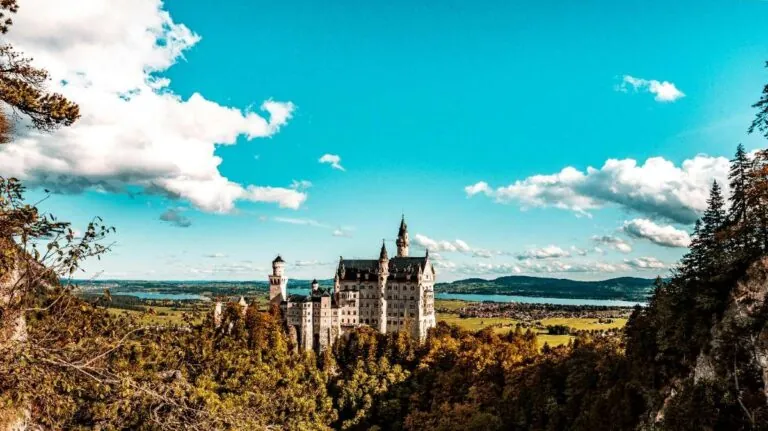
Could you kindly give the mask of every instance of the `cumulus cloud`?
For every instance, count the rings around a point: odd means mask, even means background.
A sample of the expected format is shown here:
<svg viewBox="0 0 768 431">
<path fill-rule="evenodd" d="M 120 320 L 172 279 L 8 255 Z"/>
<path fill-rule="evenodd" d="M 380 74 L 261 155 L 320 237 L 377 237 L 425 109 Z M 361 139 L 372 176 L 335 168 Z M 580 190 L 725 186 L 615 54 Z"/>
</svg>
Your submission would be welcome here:
<svg viewBox="0 0 768 431">
<path fill-rule="evenodd" d="M 572 253 L 577 255 L 580 256 L 586 256 L 589 252 L 590 251 L 586 249 L 582 249 L 572 245 L 570 249 Z"/>
<path fill-rule="evenodd" d="M 479 262 L 458 264 L 454 262 L 443 261 L 435 262 L 435 266 L 449 272 L 470 275 L 476 275 L 491 274 L 500 275 L 523 274 L 552 274 L 575 273 L 612 273 L 630 271 L 630 266 L 624 263 L 588 262 L 564 262 L 557 260 L 550 260 L 544 261 L 532 259 L 515 263 L 493 263 Z"/>
<path fill-rule="evenodd" d="M 553 207 L 570 210 L 587 216 L 590 211 L 612 204 L 629 211 L 640 213 L 652 218 L 661 218 L 685 224 L 693 223 L 706 208 L 709 190 L 713 180 L 726 185 L 729 166 L 727 158 L 700 155 L 685 161 L 679 166 L 661 157 L 648 158 L 642 166 L 632 159 L 608 159 L 600 169 L 590 167 L 584 172 L 572 167 L 566 167 L 557 173 L 549 175 L 535 175 L 505 186 L 493 189 L 484 181 L 465 187 L 466 196 L 485 195 L 500 203 L 518 202 L 523 208 L 536 207 Z"/>
<path fill-rule="evenodd" d="M 191 226 L 191 220 L 182 214 L 182 210 L 173 208 L 169 208 L 158 217 L 162 221 L 167 222 L 175 226 L 185 228 Z"/>
<path fill-rule="evenodd" d="M 673 102 L 685 96 L 685 94 L 676 87 L 675 84 L 667 81 L 649 80 L 635 77 L 628 75 L 624 75 L 621 83 L 618 87 L 618 91 L 627 92 L 630 88 L 636 92 L 641 91 L 650 93 L 655 95 L 654 99 L 658 102 Z"/>
<path fill-rule="evenodd" d="M 414 238 L 415 244 L 430 251 L 443 252 L 461 252 L 465 253 L 473 250 L 466 242 L 459 239 L 453 241 L 441 240 L 435 240 L 421 234 L 416 234 Z"/>
<path fill-rule="evenodd" d="M 238 201 L 266 202 L 293 209 L 299 208 L 308 196 L 303 192 L 289 188 L 236 183 L 223 176 L 218 169 L 223 159 L 215 155 L 215 145 L 234 145 L 240 136 L 248 140 L 273 136 L 292 116 L 295 109 L 293 103 L 268 100 L 262 103 L 258 112 L 223 106 L 195 92 L 185 100 L 169 88 L 170 81 L 161 74 L 181 59 L 184 52 L 200 41 L 200 37 L 184 25 L 173 21 L 160 0 L 94 0 L 73 14 L 67 2 L 51 0 L 25 0 L 14 20 L 15 25 L 7 40 L 23 52 L 34 53 L 34 64 L 51 72 L 50 90 L 61 93 L 80 105 L 82 118 L 74 125 L 51 134 L 41 134 L 26 128 L 19 128 L 14 142 L 0 147 L 0 174 L 17 177 L 34 186 L 42 186 L 59 193 L 77 193 L 87 190 L 122 192 L 138 189 L 186 200 L 199 209 L 212 212 L 230 212 Z"/>
<path fill-rule="evenodd" d="M 688 232 L 676 228 L 670 225 L 661 226 L 648 219 L 633 219 L 624 223 L 622 230 L 628 235 L 634 238 L 642 239 L 646 239 L 658 245 L 674 248 L 678 247 L 682 248 L 690 245 L 691 238 Z"/>
<path fill-rule="evenodd" d="M 654 257 L 639 257 L 634 259 L 626 259 L 625 263 L 631 267 L 637 269 L 664 269 L 668 266 L 662 262 Z"/>
<path fill-rule="evenodd" d="M 332 154 L 324 154 L 318 161 L 325 164 L 330 164 L 332 168 L 340 170 L 345 172 L 345 168 L 340 164 L 342 158 L 338 155 Z"/>
<path fill-rule="evenodd" d="M 593 236 L 592 240 L 597 243 L 621 252 L 624 253 L 630 253 L 632 250 L 632 246 L 623 239 L 615 236 L 609 235 L 602 236 Z"/>
<path fill-rule="evenodd" d="M 527 250 L 516 257 L 520 260 L 533 259 L 546 259 L 557 258 L 570 257 L 570 253 L 557 246 L 549 245 L 549 246 L 541 248 Z"/>
</svg>

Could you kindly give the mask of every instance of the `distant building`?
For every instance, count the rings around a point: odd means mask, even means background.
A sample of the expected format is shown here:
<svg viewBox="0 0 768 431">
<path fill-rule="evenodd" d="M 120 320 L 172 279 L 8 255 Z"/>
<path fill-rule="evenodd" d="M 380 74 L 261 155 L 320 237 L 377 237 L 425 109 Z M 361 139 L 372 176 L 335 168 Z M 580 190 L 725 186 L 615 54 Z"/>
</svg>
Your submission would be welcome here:
<svg viewBox="0 0 768 431">
<path fill-rule="evenodd" d="M 434 298 L 435 270 L 430 260 L 428 251 L 421 257 L 409 257 L 409 238 L 404 217 L 400 224 L 397 241 L 397 256 L 389 259 L 386 246 L 382 244 L 378 259 L 365 260 L 340 258 L 334 278 L 333 289 L 320 289 L 316 280 L 312 281 L 310 294 L 306 295 L 286 295 L 287 280 L 285 276 L 283 259 L 279 255 L 273 262 L 273 272 L 270 276 L 270 303 L 280 305 L 287 325 L 295 335 L 299 348 L 305 350 L 321 350 L 331 345 L 343 333 L 361 325 L 370 326 L 383 333 L 408 330 L 414 337 L 424 340 L 429 329 L 435 326 Z"/>
</svg>

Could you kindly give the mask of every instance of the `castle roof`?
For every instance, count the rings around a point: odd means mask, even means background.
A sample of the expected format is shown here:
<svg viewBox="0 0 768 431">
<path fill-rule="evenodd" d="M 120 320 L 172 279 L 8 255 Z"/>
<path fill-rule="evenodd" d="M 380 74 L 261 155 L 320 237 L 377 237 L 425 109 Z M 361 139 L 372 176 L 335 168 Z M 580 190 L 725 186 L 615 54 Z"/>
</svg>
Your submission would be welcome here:
<svg viewBox="0 0 768 431">
<path fill-rule="evenodd" d="M 404 215 L 403 214 L 401 221 L 400 227 L 399 228 L 398 237 L 402 237 L 407 231 L 407 225 L 404 219 Z"/>
<path fill-rule="evenodd" d="M 288 302 L 294 302 L 298 303 L 307 302 L 311 300 L 311 296 L 295 294 L 289 294 L 288 297 Z"/>
<path fill-rule="evenodd" d="M 364 280 L 367 273 L 369 276 L 369 280 L 376 280 L 378 276 L 379 266 L 379 261 L 371 259 L 341 259 L 337 270 L 340 280 L 349 281 Z M 413 275 L 418 274 L 419 270 L 424 271 L 427 261 L 427 256 L 422 257 L 393 257 L 388 261 L 389 280 L 401 280 L 405 279 L 407 275 Z"/>
<path fill-rule="evenodd" d="M 278 254 L 276 258 L 274 259 L 272 263 L 283 263 L 285 262 L 282 257 Z"/>
</svg>

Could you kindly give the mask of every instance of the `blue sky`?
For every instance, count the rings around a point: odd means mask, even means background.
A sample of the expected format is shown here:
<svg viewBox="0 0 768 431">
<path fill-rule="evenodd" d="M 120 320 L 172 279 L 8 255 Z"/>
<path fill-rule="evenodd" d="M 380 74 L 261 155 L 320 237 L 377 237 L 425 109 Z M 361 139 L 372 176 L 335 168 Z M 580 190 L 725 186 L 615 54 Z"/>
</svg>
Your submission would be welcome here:
<svg viewBox="0 0 768 431">
<path fill-rule="evenodd" d="M 765 144 L 759 137 L 746 135 L 753 104 L 766 80 L 768 2 L 760 1 L 557 1 L 223 2 L 214 9 L 199 0 L 123 1 L 68 16 L 63 24 L 79 33 L 54 43 L 58 28 L 23 12 L 43 5 L 56 19 L 54 0 L 29 0 L 9 38 L 51 70 L 56 88 L 82 105 L 83 123 L 45 138 L 30 134 L 0 150 L 0 175 L 17 175 L 33 186 L 59 191 L 44 203 L 46 209 L 81 226 L 96 214 L 117 228 L 114 251 L 104 260 L 87 264 L 87 274 L 108 278 L 193 279 L 265 279 L 271 259 L 279 252 L 291 265 L 288 276 L 330 278 L 337 257 L 375 257 L 382 237 L 392 250 L 401 212 L 407 216 L 414 254 L 429 246 L 439 261 L 439 277 L 444 280 L 475 276 L 491 277 L 515 273 L 585 279 L 663 274 L 683 254 L 692 215 L 701 210 L 710 181 L 724 178 L 724 157 L 729 158 L 740 141 L 751 151 Z M 318 161 L 323 155 L 339 156 L 339 168 Z M 133 37 L 122 37 L 113 28 L 124 28 Z"/>
</svg>

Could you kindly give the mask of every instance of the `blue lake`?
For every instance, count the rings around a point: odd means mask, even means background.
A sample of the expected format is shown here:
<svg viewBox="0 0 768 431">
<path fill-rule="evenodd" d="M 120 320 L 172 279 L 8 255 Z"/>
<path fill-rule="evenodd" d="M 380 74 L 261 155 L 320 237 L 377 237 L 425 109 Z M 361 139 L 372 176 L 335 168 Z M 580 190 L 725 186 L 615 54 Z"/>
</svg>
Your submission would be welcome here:
<svg viewBox="0 0 768 431">
<path fill-rule="evenodd" d="M 457 300 L 476 302 L 481 302 L 485 301 L 498 302 L 514 302 L 536 304 L 577 305 L 603 306 L 614 307 L 633 307 L 636 305 L 646 306 L 646 303 L 640 302 L 617 300 L 584 299 L 580 298 L 563 298 L 533 297 L 513 295 L 456 294 L 452 293 L 436 293 L 436 299 Z M 159 300 L 197 300 L 208 301 L 211 299 L 202 295 L 182 293 L 140 292 L 114 292 L 113 295 L 124 295 L 137 297 L 142 299 Z M 308 295 L 309 289 L 289 289 L 290 294 Z"/>
<path fill-rule="evenodd" d="M 492 301 L 493 302 L 513 302 L 537 304 L 573 305 L 575 306 L 582 305 L 615 307 L 633 307 L 636 305 L 646 306 L 645 302 L 638 302 L 618 300 L 585 299 L 577 298 L 562 298 L 534 297 L 511 295 L 462 294 L 444 293 L 437 293 L 435 298 L 449 300 L 458 300 L 474 302 Z M 288 289 L 290 294 L 308 295 L 309 289 Z"/>
<path fill-rule="evenodd" d="M 498 302 L 514 302 L 536 304 L 575 305 L 603 306 L 614 307 L 633 307 L 636 305 L 646 306 L 646 303 L 620 300 L 602 300 L 598 299 L 564 298 L 532 297 L 512 295 L 496 295 L 468 294 L 436 293 L 436 299 L 459 300 L 477 302 L 487 301 Z"/>
<path fill-rule="evenodd" d="M 196 300 L 209 301 L 210 298 L 200 295 L 195 294 L 175 293 L 149 292 L 114 292 L 112 296 L 134 296 L 142 299 L 159 300 Z"/>
</svg>

